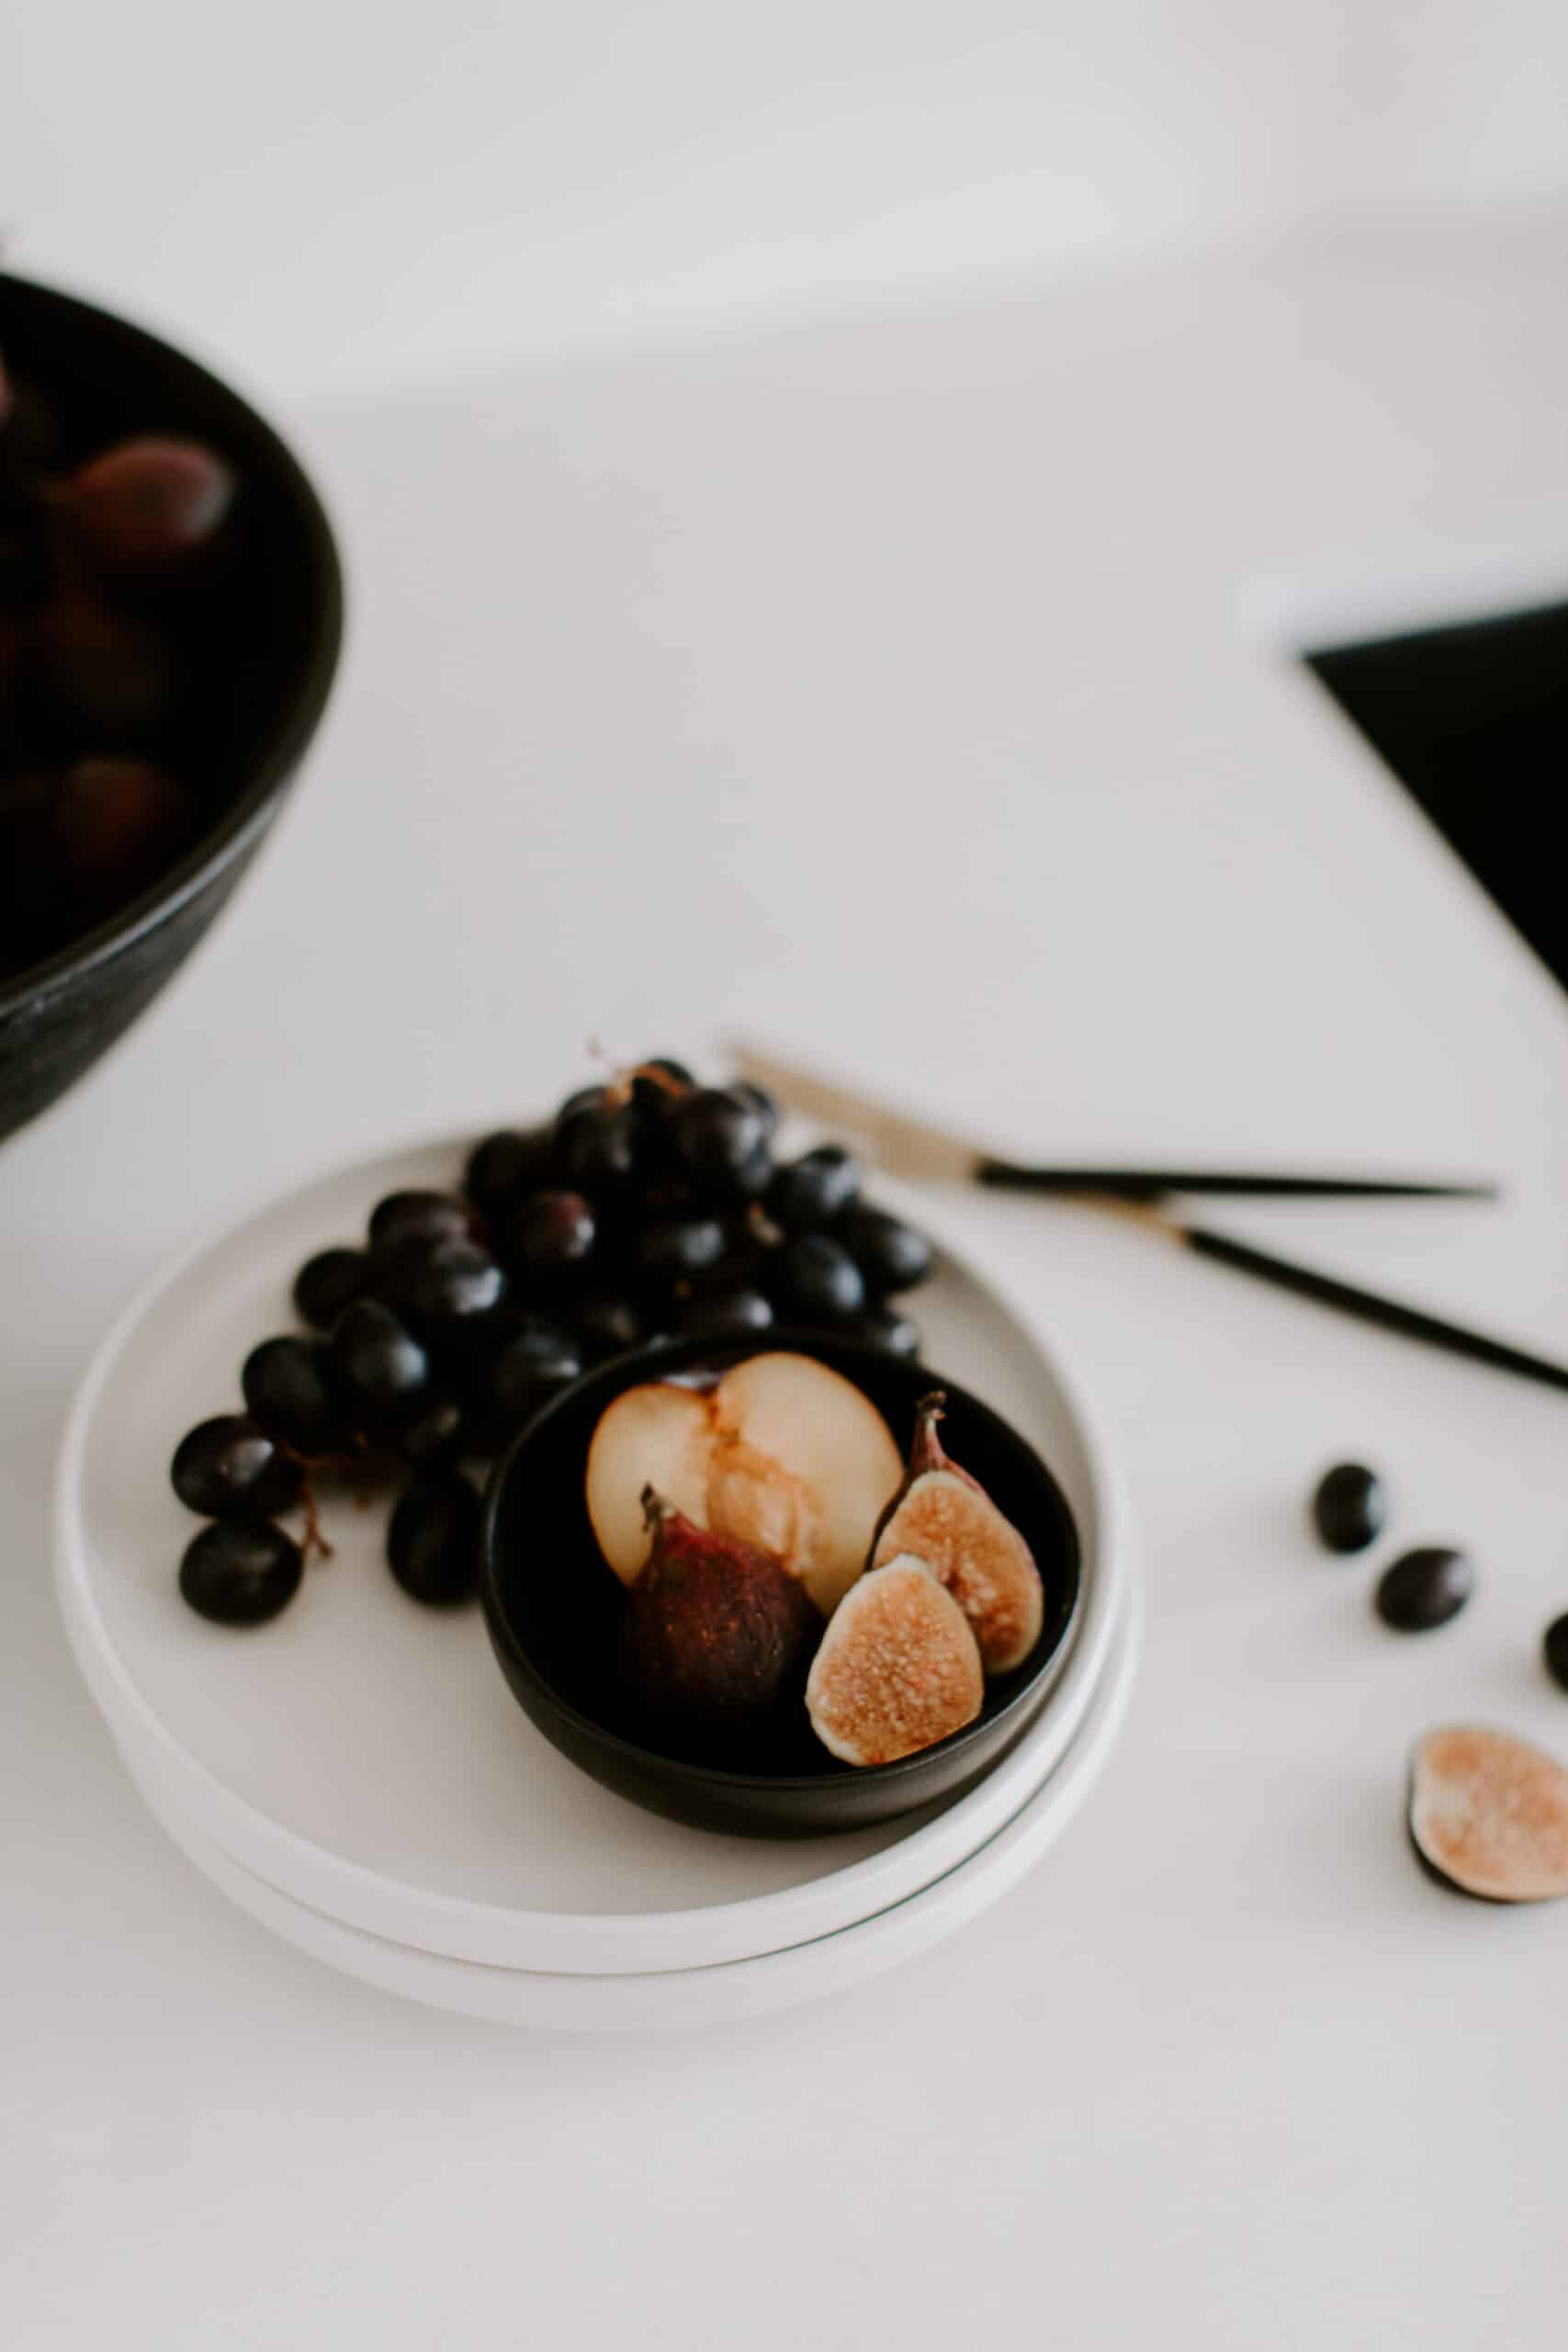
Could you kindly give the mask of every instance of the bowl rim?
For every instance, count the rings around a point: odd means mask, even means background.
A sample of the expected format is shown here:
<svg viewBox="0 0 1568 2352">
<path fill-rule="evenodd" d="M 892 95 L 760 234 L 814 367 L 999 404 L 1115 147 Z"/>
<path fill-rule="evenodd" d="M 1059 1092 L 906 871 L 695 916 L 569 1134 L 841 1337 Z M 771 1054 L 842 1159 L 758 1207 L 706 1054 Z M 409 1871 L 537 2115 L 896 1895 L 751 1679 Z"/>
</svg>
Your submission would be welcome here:
<svg viewBox="0 0 1568 2352">
<path fill-rule="evenodd" d="M 606 1375 L 646 1366 L 649 1376 L 674 1359 L 692 1367 L 716 1359 L 727 1366 L 769 1351 L 810 1353 L 818 1347 L 884 1367 L 891 1361 L 884 1350 L 819 1329 L 784 1325 L 728 1340 L 713 1335 L 660 1339 L 594 1365 L 546 1403 L 519 1429 L 493 1465 L 486 1485 L 481 1516 L 479 1594 L 487 1629 L 555 1713 L 632 1768 L 675 1773 L 686 1786 L 725 1794 L 766 1792 L 788 1797 L 846 1785 L 897 1792 L 900 1784 L 919 1776 L 933 1758 L 951 1756 L 997 1731 L 1065 1668 L 1085 1614 L 1084 1537 L 1059 1481 L 1030 1440 L 992 1406 L 917 1358 L 909 1364 L 969 1411 L 996 1425 L 1028 1455 L 1068 1536 L 1071 1590 L 1048 1641 L 1043 1627 L 1034 1666 L 999 1704 L 942 1739 L 887 1763 L 858 1767 L 839 1761 L 814 1773 L 750 1773 L 694 1763 L 628 1739 L 567 1701 L 536 1664 L 507 1615 L 501 1595 L 497 1560 L 502 1495 L 518 1459 L 558 1414 L 575 1403 L 584 1388 Z"/>
<path fill-rule="evenodd" d="M 303 528 L 317 612 L 310 647 L 295 694 L 264 733 L 245 786 L 190 850 L 145 890 L 51 955 L 0 979 L 0 1020 L 38 1007 L 82 976 L 111 959 L 195 899 L 264 830 L 317 728 L 336 675 L 344 634 L 345 599 L 342 559 L 321 496 L 279 434 L 243 395 L 200 362 L 154 334 L 110 311 L 51 286 L 0 269 L 0 296 L 15 296 L 37 316 L 61 318 L 100 331 L 180 375 L 227 409 L 264 447 L 276 486 L 286 493 Z"/>
</svg>

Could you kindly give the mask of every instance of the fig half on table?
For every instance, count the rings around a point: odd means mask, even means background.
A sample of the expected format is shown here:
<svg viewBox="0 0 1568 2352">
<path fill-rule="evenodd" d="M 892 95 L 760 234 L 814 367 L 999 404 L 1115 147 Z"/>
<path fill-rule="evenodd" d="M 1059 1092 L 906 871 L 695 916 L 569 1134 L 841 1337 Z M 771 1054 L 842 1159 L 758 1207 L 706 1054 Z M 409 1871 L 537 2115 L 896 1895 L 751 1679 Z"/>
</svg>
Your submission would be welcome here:
<svg viewBox="0 0 1568 2352">
<path fill-rule="evenodd" d="M 1413 1757 L 1408 1807 L 1408 1829 L 1418 1858 L 1429 1873 L 1459 1893 L 1497 1904 L 1536 1903 L 1568 1895 L 1568 1771 L 1551 1756 L 1506 1732 L 1476 1727 L 1444 1727 L 1425 1735 Z"/>
</svg>

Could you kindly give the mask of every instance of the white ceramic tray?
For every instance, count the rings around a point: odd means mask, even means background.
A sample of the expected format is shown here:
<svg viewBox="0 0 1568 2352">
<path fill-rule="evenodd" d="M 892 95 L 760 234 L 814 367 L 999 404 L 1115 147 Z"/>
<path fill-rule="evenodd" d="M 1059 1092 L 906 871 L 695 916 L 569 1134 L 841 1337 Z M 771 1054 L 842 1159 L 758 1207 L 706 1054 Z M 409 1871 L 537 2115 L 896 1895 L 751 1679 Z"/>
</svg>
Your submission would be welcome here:
<svg viewBox="0 0 1568 2352">
<path fill-rule="evenodd" d="M 168 1488 L 167 1462 L 184 1429 L 210 1413 L 238 1408 L 238 1364 L 259 1338 L 293 1326 L 288 1284 L 313 1250 L 360 1235 L 370 1205 L 388 1190 L 455 1182 L 464 1147 L 452 1139 L 386 1151 L 276 1200 L 192 1252 L 134 1300 L 85 1374 L 62 1442 L 57 1503 L 57 1571 L 64 1621 L 83 1674 L 131 1766 L 230 1860 L 294 1901 L 370 1935 L 485 1966 L 630 1973 L 728 1962 L 837 1931 L 927 1886 L 994 1835 L 1038 1784 L 1076 1732 L 1102 1671 L 1133 1537 L 1095 1419 L 1045 1346 L 954 1251 L 943 1250 L 918 1305 L 931 1364 L 987 1399 L 1034 1440 L 1065 1488 L 1085 1540 L 1085 1590 L 1071 1657 L 1037 1725 L 980 1787 L 947 1807 L 873 1831 L 795 1844 L 724 1837 L 662 1821 L 600 1787 L 558 1754 L 517 1709 L 491 1656 L 478 1611 L 451 1617 L 420 1609 L 395 1587 L 380 1560 L 383 1512 L 341 1509 L 328 1521 L 337 1551 L 280 1619 L 251 1633 L 218 1628 L 194 1616 L 178 1598 L 175 1566 L 194 1525 Z M 930 1203 L 879 1180 L 874 1193 L 931 1231 Z"/>
<path fill-rule="evenodd" d="M 292 1900 L 232 1860 L 168 1799 L 142 1787 L 149 1806 L 196 1868 L 242 1908 L 284 1940 L 345 1974 L 431 2007 L 514 2025 L 581 2031 L 615 2032 L 701 2026 L 758 2016 L 852 1986 L 919 1954 L 976 1917 L 1013 1886 L 1067 1827 L 1102 1771 L 1122 1725 L 1135 1673 L 1141 1631 L 1141 1606 L 1134 1583 L 1090 1707 L 1064 1755 L 1033 1794 L 984 1845 L 931 1885 L 853 1926 L 790 1948 L 723 1964 L 639 1973 L 559 1973 L 479 1965 L 367 1934 Z"/>
</svg>

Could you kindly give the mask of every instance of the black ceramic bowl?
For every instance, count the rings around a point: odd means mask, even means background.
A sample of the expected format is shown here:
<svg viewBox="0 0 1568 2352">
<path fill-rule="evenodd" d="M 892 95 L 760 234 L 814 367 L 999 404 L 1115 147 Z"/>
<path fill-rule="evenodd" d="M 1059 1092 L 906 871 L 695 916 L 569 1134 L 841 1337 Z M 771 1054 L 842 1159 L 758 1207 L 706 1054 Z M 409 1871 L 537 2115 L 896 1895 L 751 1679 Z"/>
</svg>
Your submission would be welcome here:
<svg viewBox="0 0 1568 2352">
<path fill-rule="evenodd" d="M 598 1780 L 651 1810 L 700 1826 L 768 1836 L 817 1835 L 863 1827 L 965 1791 L 1006 1753 L 1042 1709 L 1066 1657 L 1078 1604 L 1081 1567 L 1078 1534 L 1056 1480 L 1029 1444 L 995 1412 L 928 1367 L 814 1332 L 774 1331 L 726 1344 L 707 1339 L 664 1342 L 613 1361 L 574 1383 L 526 1426 L 496 1466 L 486 1499 L 479 1589 L 491 1642 L 515 1698 L 552 1744 Z M 1045 1624 L 1034 1650 L 1018 1669 L 988 1685 L 981 1716 L 952 1737 L 893 1764 L 856 1769 L 838 1761 L 817 1740 L 805 1717 L 739 1770 L 649 1744 L 618 1685 L 614 1657 L 625 1591 L 601 1555 L 587 1516 L 584 1490 L 587 1448 L 601 1414 L 622 1390 L 666 1374 L 728 1364 L 779 1347 L 814 1357 L 854 1383 L 883 1412 L 901 1450 L 912 1436 L 917 1399 L 939 1385 L 948 1395 L 942 1436 L 953 1459 L 976 1477 L 1031 1545 L 1045 1586 Z"/>
<path fill-rule="evenodd" d="M 191 776 L 211 815 L 203 838 L 151 888 L 40 963 L 0 976 L 0 1137 L 13 1131 L 68 1088 L 145 1008 L 206 930 L 237 883 L 276 812 L 322 712 L 336 666 L 342 627 L 342 578 L 333 536 L 314 492 L 282 441 L 241 398 L 191 360 L 130 324 L 64 295 L 0 274 L 0 345 L 9 374 L 46 393 L 60 413 L 65 462 L 122 436 L 149 431 L 189 435 L 212 446 L 231 463 L 240 487 L 226 529 L 226 559 L 202 606 L 202 673 L 214 681 L 197 715 Z"/>
</svg>

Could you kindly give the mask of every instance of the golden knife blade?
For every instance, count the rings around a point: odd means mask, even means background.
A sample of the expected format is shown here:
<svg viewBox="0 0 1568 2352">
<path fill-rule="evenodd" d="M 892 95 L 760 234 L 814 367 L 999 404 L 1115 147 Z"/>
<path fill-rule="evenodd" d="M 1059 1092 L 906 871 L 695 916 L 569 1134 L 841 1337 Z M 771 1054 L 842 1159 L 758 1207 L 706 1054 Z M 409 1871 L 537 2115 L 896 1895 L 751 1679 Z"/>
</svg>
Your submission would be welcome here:
<svg viewBox="0 0 1568 2352">
<path fill-rule="evenodd" d="M 972 1182 L 987 1156 L 981 1147 L 831 1083 L 743 1043 L 731 1045 L 729 1057 L 739 1076 L 767 1089 L 783 1104 L 830 1127 L 846 1129 L 889 1174 L 918 1181 Z"/>
</svg>

